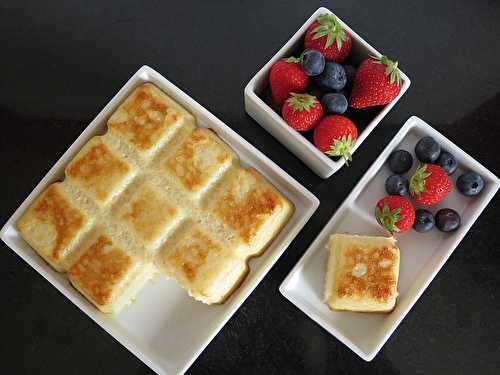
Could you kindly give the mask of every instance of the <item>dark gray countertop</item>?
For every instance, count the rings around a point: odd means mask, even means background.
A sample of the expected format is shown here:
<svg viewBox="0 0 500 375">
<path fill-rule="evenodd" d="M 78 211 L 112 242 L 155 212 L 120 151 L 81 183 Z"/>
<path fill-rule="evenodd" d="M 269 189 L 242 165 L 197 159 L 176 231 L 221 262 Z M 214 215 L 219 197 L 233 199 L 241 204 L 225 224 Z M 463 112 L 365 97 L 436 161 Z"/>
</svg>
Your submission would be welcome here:
<svg viewBox="0 0 500 375">
<path fill-rule="evenodd" d="M 353 2 L 269 1 L 121 2 L 113 5 L 98 1 L 1 1 L 0 6 L 0 125 L 0 156 L 3 179 L 0 185 L 0 224 L 6 220 L 82 130 L 141 64 L 149 64 L 192 96 L 307 187 L 322 201 L 318 210 L 280 260 L 188 371 L 193 374 L 356 374 L 498 374 L 500 370 L 500 236 L 500 201 L 494 199 L 373 362 L 367 364 L 278 294 L 278 286 L 364 172 L 408 117 L 415 114 L 427 121 L 495 173 L 500 176 L 500 68 L 500 2 L 490 1 L 357 1 Z M 409 91 L 356 152 L 354 164 L 323 182 L 243 112 L 243 88 L 252 76 L 320 4 L 329 7 L 377 49 L 399 59 L 401 67 L 413 79 Z M 150 370 L 87 317 L 2 243 L 0 247 L 0 282 L 5 292 L 0 313 L 0 374 L 148 374 Z"/>
</svg>

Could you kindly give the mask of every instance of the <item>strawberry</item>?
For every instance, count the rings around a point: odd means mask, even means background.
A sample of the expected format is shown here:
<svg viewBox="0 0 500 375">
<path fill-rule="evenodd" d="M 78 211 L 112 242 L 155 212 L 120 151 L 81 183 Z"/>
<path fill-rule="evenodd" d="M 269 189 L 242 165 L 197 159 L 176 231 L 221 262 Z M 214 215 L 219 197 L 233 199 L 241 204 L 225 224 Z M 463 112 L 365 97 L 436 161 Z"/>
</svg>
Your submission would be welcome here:
<svg viewBox="0 0 500 375">
<path fill-rule="evenodd" d="M 309 49 L 313 49 L 322 53 L 325 57 L 325 59 L 340 63 L 346 59 L 350 52 L 352 44 L 352 39 L 350 34 L 346 31 L 343 28 L 337 19 L 334 14 L 326 14 L 319 16 L 317 20 L 309 26 L 306 32 L 304 45 L 306 50 Z"/>
<path fill-rule="evenodd" d="M 300 58 L 291 57 L 284 59 L 280 59 L 272 65 L 269 75 L 269 81 L 272 97 L 280 109 L 291 92 L 302 93 L 306 91 L 309 82 L 309 78 L 303 71 L 300 66 Z"/>
<path fill-rule="evenodd" d="M 410 193 L 417 204 L 426 205 L 432 205 L 444 199 L 452 189 L 452 185 L 448 176 L 445 170 L 439 166 L 434 164 L 424 164 L 418 168 L 410 180 Z"/>
<path fill-rule="evenodd" d="M 291 93 L 289 98 L 285 102 L 282 108 L 282 117 L 290 126 L 298 131 L 306 131 L 315 127 L 321 119 L 323 115 L 323 110 L 321 105 L 317 98 L 311 95 L 305 94 Z"/>
<path fill-rule="evenodd" d="M 379 58 L 371 57 L 362 62 L 357 70 L 349 102 L 350 106 L 357 109 L 380 105 L 384 105 L 389 103 L 396 98 L 400 91 L 401 80 L 398 68 L 398 62 L 393 62 L 386 55 Z"/>
<path fill-rule="evenodd" d="M 347 164 L 352 160 L 352 157 L 350 151 L 358 135 L 357 129 L 355 124 L 345 116 L 337 115 L 330 115 L 323 118 L 315 129 L 314 132 L 314 143 L 319 150 L 331 156 L 341 156 L 345 159 Z"/>
<path fill-rule="evenodd" d="M 395 195 L 387 195 L 376 203 L 375 214 L 378 222 L 393 235 L 396 232 L 403 232 L 412 227 L 415 220 L 415 211 L 411 203 L 403 197 Z"/>
</svg>

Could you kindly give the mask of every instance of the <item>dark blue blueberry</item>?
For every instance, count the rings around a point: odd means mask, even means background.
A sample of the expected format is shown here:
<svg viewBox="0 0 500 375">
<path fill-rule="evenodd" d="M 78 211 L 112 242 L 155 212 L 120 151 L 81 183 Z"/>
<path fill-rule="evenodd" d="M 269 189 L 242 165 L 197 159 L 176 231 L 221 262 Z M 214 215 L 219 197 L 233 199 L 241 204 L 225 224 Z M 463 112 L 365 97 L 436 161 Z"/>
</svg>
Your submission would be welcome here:
<svg viewBox="0 0 500 375">
<path fill-rule="evenodd" d="M 302 54 L 301 59 L 301 65 L 302 69 L 306 75 L 311 76 L 316 76 L 322 73 L 325 67 L 325 59 L 323 54 L 318 51 L 314 50 L 307 50 Z"/>
<path fill-rule="evenodd" d="M 414 230 L 420 233 L 423 233 L 428 232 L 433 229 L 433 228 L 435 224 L 435 220 L 433 215 L 430 211 L 423 209 L 417 209 L 415 212 L 415 219 L 413 227 Z"/>
<path fill-rule="evenodd" d="M 355 77 L 356 73 L 356 69 L 354 66 L 350 65 L 345 65 L 344 67 L 346 74 L 347 82 L 346 86 L 350 88 L 351 88 L 354 82 Z"/>
<path fill-rule="evenodd" d="M 345 86 L 347 81 L 346 73 L 342 65 L 332 62 L 326 62 L 325 67 L 322 73 L 314 78 L 315 83 L 322 89 L 329 92 L 342 90 Z"/>
<path fill-rule="evenodd" d="M 392 152 L 388 160 L 388 164 L 391 171 L 395 173 L 400 174 L 407 172 L 412 166 L 413 162 L 413 157 L 408 151 L 404 150 L 397 150 Z"/>
<path fill-rule="evenodd" d="M 321 104 L 323 108 L 324 113 L 328 115 L 331 114 L 343 114 L 347 110 L 348 106 L 348 102 L 345 96 L 339 93 L 329 93 L 324 95 L 321 101 Z"/>
<path fill-rule="evenodd" d="M 434 163 L 439 157 L 441 152 L 441 148 L 439 144 L 431 136 L 422 137 L 418 142 L 415 147 L 415 153 L 417 157 L 421 162 L 426 163 Z"/>
<path fill-rule="evenodd" d="M 446 172 L 449 175 L 453 174 L 456 169 L 457 169 L 458 165 L 458 163 L 455 157 L 450 153 L 446 151 L 442 151 L 439 157 L 436 162 L 436 164 L 442 167 Z"/>
<path fill-rule="evenodd" d="M 314 96 L 320 101 L 324 94 L 322 90 L 315 84 L 314 83 L 310 83 L 307 89 L 307 93 L 308 93 L 313 96 Z"/>
<path fill-rule="evenodd" d="M 461 222 L 461 218 L 459 214 L 454 210 L 449 208 L 445 208 L 440 210 L 436 213 L 435 220 L 436 227 L 441 231 L 446 232 L 450 232 L 456 230 L 460 226 Z"/>
<path fill-rule="evenodd" d="M 391 175 L 386 179 L 385 184 L 385 189 L 389 195 L 397 195 L 405 197 L 409 197 L 409 184 L 408 180 L 405 176 L 399 175 Z"/>
<path fill-rule="evenodd" d="M 458 189 L 463 195 L 470 196 L 476 196 L 481 192 L 485 185 L 483 178 L 478 174 L 474 172 L 470 171 L 465 173 L 458 177 L 456 184 Z"/>
</svg>

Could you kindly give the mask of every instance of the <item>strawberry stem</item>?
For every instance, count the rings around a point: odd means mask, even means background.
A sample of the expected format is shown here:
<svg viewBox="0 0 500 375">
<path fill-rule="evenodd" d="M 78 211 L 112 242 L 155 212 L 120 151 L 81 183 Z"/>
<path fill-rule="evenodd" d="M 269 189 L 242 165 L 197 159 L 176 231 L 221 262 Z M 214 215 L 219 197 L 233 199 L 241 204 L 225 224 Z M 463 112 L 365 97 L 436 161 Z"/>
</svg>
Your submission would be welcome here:
<svg viewBox="0 0 500 375">
<path fill-rule="evenodd" d="M 351 149 L 354 143 L 354 141 L 350 133 L 346 136 L 345 134 L 341 139 L 336 139 L 330 147 L 330 150 L 326 151 L 326 154 L 333 156 L 340 156 L 344 158 L 348 167 L 350 161 L 352 161 Z"/>
<path fill-rule="evenodd" d="M 344 42 L 348 40 L 347 36 L 340 23 L 337 19 L 334 14 L 324 14 L 318 17 L 317 21 L 320 25 L 316 27 L 313 31 L 313 39 L 318 39 L 326 35 L 325 49 L 331 46 L 335 41 L 338 50 L 340 51 Z"/>
<path fill-rule="evenodd" d="M 426 178 L 430 176 L 432 174 L 426 171 L 427 167 L 427 163 L 418 168 L 410 180 L 410 191 L 411 195 L 420 195 L 420 193 L 427 191 L 426 187 L 425 186 L 425 182 Z"/>
<path fill-rule="evenodd" d="M 314 105 L 315 101 L 315 97 L 311 95 L 307 94 L 291 93 L 289 98 L 288 98 L 286 102 L 293 108 L 293 112 L 302 111 L 300 110 L 305 110 L 309 113 L 311 108 Z"/>
<path fill-rule="evenodd" d="M 398 222 L 402 219 L 401 212 L 401 208 L 395 208 L 394 210 L 390 210 L 388 205 L 384 204 L 382 211 L 378 206 L 375 210 L 375 215 L 378 222 L 387 230 L 391 233 L 391 235 L 395 233 L 400 231 L 396 224 Z"/>
<path fill-rule="evenodd" d="M 394 62 L 387 57 L 386 55 L 383 55 L 379 58 L 374 56 L 370 56 L 375 60 L 376 63 L 384 65 L 386 67 L 385 72 L 386 76 L 389 77 L 390 84 L 394 84 L 395 82 L 399 87 L 401 84 L 401 79 L 398 67 L 398 61 Z"/>
</svg>

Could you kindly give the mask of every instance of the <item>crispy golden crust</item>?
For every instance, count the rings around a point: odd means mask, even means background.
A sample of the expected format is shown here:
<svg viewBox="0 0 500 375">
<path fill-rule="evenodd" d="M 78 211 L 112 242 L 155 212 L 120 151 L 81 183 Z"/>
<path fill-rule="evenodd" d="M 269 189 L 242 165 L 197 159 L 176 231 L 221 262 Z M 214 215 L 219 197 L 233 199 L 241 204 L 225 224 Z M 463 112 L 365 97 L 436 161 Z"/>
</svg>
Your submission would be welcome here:
<svg viewBox="0 0 500 375">
<path fill-rule="evenodd" d="M 172 156 L 165 163 L 165 167 L 169 173 L 175 176 L 181 182 L 184 187 L 190 191 L 195 191 L 204 186 L 211 177 L 223 167 L 228 164 L 235 158 L 235 154 L 224 144 L 209 129 L 195 128 L 190 135 Z"/>
<path fill-rule="evenodd" d="M 385 304 L 394 296 L 397 286 L 397 256 L 395 252 L 397 249 L 385 246 L 381 248 L 365 249 L 354 247 L 347 248 L 342 253 L 344 260 L 342 269 L 337 271 L 337 280 L 336 293 L 339 298 L 352 297 L 369 298 Z M 360 276 L 356 276 L 360 270 L 365 273 Z"/>
<path fill-rule="evenodd" d="M 131 171 L 130 166 L 115 155 L 103 141 L 101 137 L 93 137 L 82 150 L 68 166 L 66 170 L 66 177 L 92 196 L 98 203 L 102 203 L 106 202 Z"/>
<path fill-rule="evenodd" d="M 120 212 L 118 216 L 128 224 L 140 238 L 147 242 L 151 242 L 155 241 L 160 237 L 162 233 L 175 218 L 179 210 L 165 198 L 154 188 L 149 184 L 144 184 L 138 190 L 131 199 L 123 208 Z"/>
<path fill-rule="evenodd" d="M 140 151 L 145 151 L 150 149 L 156 145 L 169 129 L 175 126 L 178 122 L 181 114 L 169 105 L 162 92 L 152 84 L 147 83 L 138 87 L 125 101 L 117 110 L 108 121 L 108 126 L 110 130 L 124 139 L 129 143 Z"/>
<path fill-rule="evenodd" d="M 35 249 L 54 262 L 58 262 L 61 258 L 61 255 L 85 225 L 87 221 L 85 214 L 73 206 L 60 192 L 59 184 L 52 184 L 35 202 L 22 217 L 17 224 L 17 226 L 22 235 Z"/>
<path fill-rule="evenodd" d="M 223 250 L 222 246 L 200 230 L 198 229 L 193 229 L 190 233 L 189 239 L 186 241 L 182 241 L 168 253 L 165 260 L 173 269 L 181 270 L 185 278 L 191 282 L 197 278 L 200 268 L 206 264 L 208 255 L 211 254 L 215 256 Z"/>
<path fill-rule="evenodd" d="M 259 230 L 261 230 L 266 221 L 278 210 L 283 207 L 284 202 L 280 194 L 250 168 L 238 170 L 233 177 L 223 189 L 223 191 L 213 206 L 213 212 L 219 218 L 229 227 L 237 233 L 245 243 L 250 244 Z"/>
<path fill-rule="evenodd" d="M 132 258 L 122 250 L 116 247 L 110 239 L 105 235 L 101 235 L 85 252 L 69 270 L 69 276 L 71 280 L 83 293 L 91 298 L 94 303 L 103 306 L 110 302 L 115 286 L 122 280 L 133 265 Z"/>
</svg>

